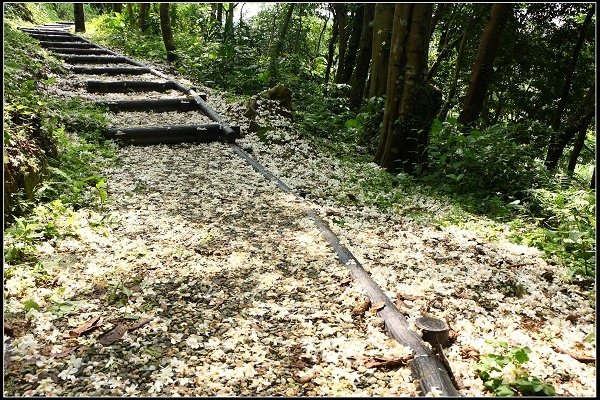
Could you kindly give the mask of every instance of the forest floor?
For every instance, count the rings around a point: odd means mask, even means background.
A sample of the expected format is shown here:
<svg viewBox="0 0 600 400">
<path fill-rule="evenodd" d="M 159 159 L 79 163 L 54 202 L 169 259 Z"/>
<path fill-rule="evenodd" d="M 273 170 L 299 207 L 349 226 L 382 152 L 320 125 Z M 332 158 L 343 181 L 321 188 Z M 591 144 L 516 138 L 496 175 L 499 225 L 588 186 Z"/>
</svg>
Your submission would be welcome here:
<svg viewBox="0 0 600 400">
<path fill-rule="evenodd" d="M 36 272 L 15 266 L 5 285 L 5 313 L 22 314 L 25 300 L 34 299 L 41 309 L 29 311 L 30 319 L 5 320 L 12 332 L 5 358 L 5 394 L 11 396 L 179 396 L 416 396 L 418 387 L 405 364 L 385 361 L 407 359 L 410 351 L 387 336 L 375 311 L 353 312 L 365 297 L 304 211 L 311 206 L 332 228 L 391 299 L 395 299 L 415 332 L 414 320 L 424 315 L 445 319 L 457 335 L 445 354 L 465 396 L 489 395 L 474 369 L 481 357 L 490 354 L 506 355 L 513 349 L 529 347 L 529 359 L 520 368 L 554 386 L 558 396 L 596 396 L 596 364 L 580 361 L 595 356 L 595 303 L 588 290 L 566 281 L 562 269 L 543 260 L 538 250 L 508 242 L 500 225 L 496 241 L 480 233 L 432 223 L 421 214 L 440 216 L 453 212 L 450 206 L 411 189 L 400 207 L 385 211 L 366 205 L 359 183 L 352 190 L 353 201 L 340 201 L 341 186 L 368 178 L 378 167 L 372 163 L 349 165 L 324 152 L 300 136 L 290 120 L 277 114 L 274 105 L 263 100 L 257 122 L 275 127 L 262 138 L 250 132 L 243 101 L 229 103 L 220 93 L 171 73 L 178 81 L 208 93 L 208 103 L 231 125 L 239 124 L 246 136 L 237 142 L 290 187 L 307 191 L 306 203 L 278 190 L 221 143 L 115 147 L 117 158 L 105 171 L 109 200 L 101 210 L 80 209 L 56 222 L 56 228 L 70 233 L 39 246 L 39 258 L 57 267 L 46 271 L 47 279 L 40 280 Z M 122 126 L 209 122 L 200 113 L 110 113 L 111 125 Z M 60 75 L 50 92 L 60 96 L 79 95 L 94 101 L 95 96 L 83 92 L 83 82 L 104 76 Z M 519 368 L 510 362 L 498 375 L 510 381 Z M 147 95 L 112 95 L 125 98 Z"/>
</svg>

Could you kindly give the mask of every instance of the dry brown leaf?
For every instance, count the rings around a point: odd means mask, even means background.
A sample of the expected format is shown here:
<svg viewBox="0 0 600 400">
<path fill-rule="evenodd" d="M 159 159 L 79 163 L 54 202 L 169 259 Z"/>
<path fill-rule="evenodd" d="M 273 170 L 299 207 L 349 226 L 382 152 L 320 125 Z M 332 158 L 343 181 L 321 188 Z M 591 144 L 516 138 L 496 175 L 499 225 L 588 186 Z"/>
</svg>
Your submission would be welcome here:
<svg viewBox="0 0 600 400">
<path fill-rule="evenodd" d="M 142 319 L 136 322 L 134 322 L 126 326 L 126 330 L 131 331 L 137 329 L 150 322 L 152 320 L 145 318 L 147 319 Z"/>
<path fill-rule="evenodd" d="M 584 354 L 578 353 L 556 346 L 555 346 L 551 348 L 557 352 L 565 354 L 578 361 L 582 363 L 590 364 L 595 363 L 596 360 L 595 357 L 589 356 Z"/>
<path fill-rule="evenodd" d="M 362 316 L 370 308 L 371 304 L 371 299 L 367 298 L 360 303 L 355 306 L 352 311 L 352 315 L 357 316 Z"/>
<path fill-rule="evenodd" d="M 109 345 L 122 338 L 122 337 L 128 329 L 123 325 L 119 325 L 111 330 L 106 332 L 98 337 L 97 342 L 105 346 Z"/>
<path fill-rule="evenodd" d="M 93 330 L 99 327 L 103 322 L 102 318 L 99 316 L 91 319 L 74 329 L 67 331 L 64 336 L 68 338 L 69 337 L 78 337 L 85 333 L 91 332 Z"/>
<path fill-rule="evenodd" d="M 80 347 L 78 344 L 77 346 L 69 347 L 64 348 L 60 353 L 54 354 L 52 355 L 56 358 L 63 358 L 70 355 L 72 353 Z"/>
<path fill-rule="evenodd" d="M 401 300 L 405 300 L 414 301 L 422 298 L 422 296 L 409 295 L 407 294 L 397 293 L 397 299 Z"/>
<path fill-rule="evenodd" d="M 341 286 L 345 286 L 350 284 L 352 281 L 352 279 L 350 278 L 344 278 L 340 283 Z"/>
<path fill-rule="evenodd" d="M 371 309 L 375 311 L 378 311 L 384 308 L 386 304 L 385 302 L 379 302 L 372 304 Z"/>
<path fill-rule="evenodd" d="M 567 322 L 568 321 L 569 321 L 574 324 L 575 323 L 576 323 L 579 317 L 579 316 L 575 314 L 571 314 L 566 317 Z"/>
<path fill-rule="evenodd" d="M 387 359 L 379 357 L 370 357 L 365 363 L 365 367 L 368 368 L 394 369 L 395 368 L 401 367 L 406 365 L 408 360 L 403 358 L 395 359 Z"/>
<path fill-rule="evenodd" d="M 479 352 L 475 349 L 473 347 L 467 346 L 461 349 L 461 357 L 464 358 L 478 359 L 479 357 Z"/>
</svg>

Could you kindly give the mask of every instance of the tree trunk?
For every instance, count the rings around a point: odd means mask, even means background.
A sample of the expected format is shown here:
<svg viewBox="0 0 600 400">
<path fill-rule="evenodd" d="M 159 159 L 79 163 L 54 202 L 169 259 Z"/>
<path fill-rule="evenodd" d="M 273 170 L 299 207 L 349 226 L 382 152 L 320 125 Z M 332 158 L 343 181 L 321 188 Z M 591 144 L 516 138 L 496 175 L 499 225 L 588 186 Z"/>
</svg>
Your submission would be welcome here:
<svg viewBox="0 0 600 400">
<path fill-rule="evenodd" d="M 133 7 L 132 3 L 127 3 L 126 6 L 126 11 L 127 17 L 126 17 L 129 25 L 131 28 L 134 24 L 135 18 L 134 16 Z"/>
<path fill-rule="evenodd" d="M 342 3 L 334 3 L 334 7 L 336 10 L 336 18 L 338 26 L 338 59 L 335 80 L 336 83 L 340 83 L 342 80 L 343 71 L 345 63 L 345 57 L 347 42 L 348 31 L 347 26 L 348 22 L 347 13 L 347 8 L 346 4 Z"/>
<path fill-rule="evenodd" d="M 328 90 L 327 90 L 330 77 L 331 70 L 333 62 L 336 41 L 338 37 L 339 28 L 338 27 L 338 20 L 336 17 L 335 10 L 336 9 L 332 8 L 332 12 L 334 13 L 333 25 L 332 30 L 332 35 L 329 43 L 328 48 L 327 64 L 325 74 L 325 95 L 327 95 Z"/>
<path fill-rule="evenodd" d="M 85 32 L 85 25 L 84 4 L 82 3 L 74 3 L 74 14 L 75 28 L 75 32 Z"/>
<path fill-rule="evenodd" d="M 595 175 L 596 167 L 594 167 L 594 169 L 591 180 L 590 181 L 590 189 L 595 190 L 596 187 L 595 182 Z"/>
<path fill-rule="evenodd" d="M 492 8 L 489 20 L 484 30 L 473 66 L 469 88 L 463 104 L 463 108 L 459 116 L 458 121 L 463 124 L 468 124 L 476 120 L 479 116 L 482 110 L 482 106 L 493 71 L 493 64 L 502 29 L 510 14 L 512 5 L 508 3 L 495 3 Z"/>
<path fill-rule="evenodd" d="M 375 8 L 375 4 L 370 3 L 364 5 L 363 25 L 360 43 L 360 49 L 357 56 L 356 65 L 350 80 L 351 84 L 350 101 L 351 107 L 355 109 L 359 106 L 364 96 L 366 83 L 369 70 L 369 65 L 372 51 L 373 35 L 373 29 L 372 22 L 374 18 Z"/>
<path fill-rule="evenodd" d="M 572 174 L 575 170 L 577 164 L 578 158 L 584 146 L 588 126 L 586 125 L 580 129 L 577 137 L 575 141 L 573 149 L 571 153 L 567 169 L 568 172 Z"/>
<path fill-rule="evenodd" d="M 210 3 L 211 9 L 211 19 L 213 22 L 217 20 L 217 10 L 219 7 L 219 3 Z"/>
<path fill-rule="evenodd" d="M 348 42 L 348 46 L 344 61 L 344 67 L 342 77 L 341 83 L 347 84 L 350 80 L 355 64 L 358 49 L 362 31 L 364 14 L 364 4 L 358 4 L 353 17 L 352 27 L 352 31 Z"/>
<path fill-rule="evenodd" d="M 424 3 L 410 4 L 401 3 L 395 5 L 394 22 L 392 30 L 391 51 L 388 68 L 387 91 L 382 134 L 376 157 L 378 164 L 391 172 L 402 170 L 409 173 L 414 173 L 416 169 L 426 163 L 426 152 L 431 124 L 441 104 L 441 94 L 439 90 L 425 82 L 427 63 L 429 31 L 432 15 L 432 5 Z"/>
<path fill-rule="evenodd" d="M 315 54 L 315 58 L 320 56 L 320 48 L 322 41 L 323 36 L 328 24 L 329 20 L 329 16 L 328 14 L 324 21 L 322 30 L 321 31 L 316 48 Z"/>
<path fill-rule="evenodd" d="M 142 33 L 146 32 L 148 27 L 148 20 L 150 8 L 150 3 L 140 3 L 139 6 L 139 11 L 138 20 L 139 28 Z"/>
<path fill-rule="evenodd" d="M 112 7 L 113 12 L 117 13 L 121 13 L 123 9 L 123 4 L 121 3 L 114 3 L 113 2 Z"/>
<path fill-rule="evenodd" d="M 595 12 L 595 4 L 592 4 L 581 27 L 573 53 L 567 67 L 565 75 L 565 80 L 558 103 L 556 112 L 552 121 L 551 126 L 555 132 L 558 130 L 560 126 L 563 113 L 566 106 L 573 79 L 573 75 L 576 67 L 578 58 L 584 43 L 587 30 L 588 30 Z"/>
<path fill-rule="evenodd" d="M 446 59 L 449 54 L 450 54 L 451 50 L 455 48 L 457 44 L 461 41 L 461 37 L 456 37 L 451 43 L 447 43 L 442 49 L 440 53 L 438 54 L 436 59 L 430 68 L 427 74 L 426 80 L 428 81 L 432 80 L 432 79 L 440 65 L 442 61 Z"/>
<path fill-rule="evenodd" d="M 367 97 L 382 96 L 386 93 L 386 89 L 388 70 L 388 62 L 390 55 L 390 42 L 394 17 L 394 4 L 388 3 L 377 3 L 375 7 L 375 13 L 373 27 L 372 57 L 370 83 Z"/>
<path fill-rule="evenodd" d="M 272 50 L 270 60 L 270 68 L 269 81 L 270 85 L 275 84 L 278 79 L 278 70 L 277 66 L 279 57 L 284 45 L 286 36 L 293 13 L 295 3 L 289 3 L 287 8 L 287 12 L 281 25 L 279 32 L 279 36 Z"/>
<path fill-rule="evenodd" d="M 234 36 L 233 20 L 234 14 L 234 8 L 236 7 L 237 3 L 228 3 L 228 7 L 226 11 L 226 18 L 224 32 L 225 30 L 225 39 L 230 42 L 233 42 Z"/>
<path fill-rule="evenodd" d="M 176 50 L 176 46 L 174 40 L 171 25 L 169 10 L 169 3 L 160 3 L 160 7 L 159 11 L 160 15 L 160 20 L 162 35 L 166 50 L 167 54 L 167 59 L 169 62 L 173 62 L 177 60 Z"/>
<path fill-rule="evenodd" d="M 447 96 L 447 98 L 437 116 L 440 121 L 446 120 L 447 114 L 452 106 L 453 101 L 456 94 L 462 61 L 464 56 L 465 44 L 469 33 L 477 19 L 477 13 L 474 8 L 470 20 L 465 27 L 459 46 L 455 63 L 452 84 Z"/>
<path fill-rule="evenodd" d="M 552 169 L 556 168 L 565 148 L 569 142 L 575 135 L 575 134 L 588 125 L 590 121 L 595 115 L 595 82 L 592 83 L 579 108 L 572 117 L 568 126 L 557 133 L 553 133 L 549 146 L 545 162 L 545 164 L 548 169 Z"/>
<path fill-rule="evenodd" d="M 219 3 L 217 3 L 217 12 L 216 17 L 219 28 L 221 28 L 223 25 L 223 4 Z"/>
</svg>

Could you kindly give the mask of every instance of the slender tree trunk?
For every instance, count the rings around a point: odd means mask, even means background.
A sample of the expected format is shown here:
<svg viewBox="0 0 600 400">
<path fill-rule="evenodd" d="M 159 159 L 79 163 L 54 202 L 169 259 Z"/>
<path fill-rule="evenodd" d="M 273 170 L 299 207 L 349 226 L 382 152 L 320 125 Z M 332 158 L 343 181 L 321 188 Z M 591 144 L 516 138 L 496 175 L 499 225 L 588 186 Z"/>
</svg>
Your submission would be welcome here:
<svg viewBox="0 0 600 400">
<path fill-rule="evenodd" d="M 592 4 L 580 29 L 577 42 L 574 49 L 565 74 L 565 80 L 558 103 L 556 112 L 555 113 L 551 125 L 554 131 L 557 131 L 560 127 L 562 116 L 568 100 L 569 94 L 572 84 L 573 76 L 577 63 L 578 58 L 584 43 L 587 31 L 588 30 L 595 12 L 595 4 Z"/>
<path fill-rule="evenodd" d="M 234 36 L 233 18 L 234 16 L 234 8 L 236 7 L 237 3 L 228 3 L 228 7 L 226 11 L 226 18 L 224 32 L 225 30 L 225 39 L 230 42 L 233 42 Z"/>
<path fill-rule="evenodd" d="M 295 3 L 289 3 L 287 7 L 287 12 L 283 21 L 279 32 L 279 36 L 277 41 L 271 52 L 269 81 L 271 85 L 275 83 L 278 78 L 278 74 L 277 61 L 285 43 L 285 39 L 293 13 Z"/>
<path fill-rule="evenodd" d="M 328 24 L 329 20 L 329 16 L 328 14 L 324 21 L 322 30 L 321 31 L 316 48 L 315 54 L 315 58 L 320 56 L 320 48 L 322 41 L 323 36 Z"/>
<path fill-rule="evenodd" d="M 371 70 L 368 97 L 383 96 L 386 92 L 388 69 L 388 62 L 390 55 L 390 42 L 394 17 L 394 4 L 388 3 L 377 3 L 375 7 L 375 12 L 373 28 L 372 57 Z"/>
<path fill-rule="evenodd" d="M 596 167 L 594 167 L 594 168 L 591 180 L 590 181 L 590 189 L 595 190 L 596 187 L 595 176 Z"/>
<path fill-rule="evenodd" d="M 84 4 L 82 3 L 74 3 L 74 14 L 75 28 L 75 32 L 85 32 L 85 25 Z"/>
<path fill-rule="evenodd" d="M 216 13 L 217 23 L 220 31 L 223 25 L 223 4 L 219 3 L 217 3 L 217 15 Z"/>
<path fill-rule="evenodd" d="M 453 101 L 456 94 L 459 76 L 462 63 L 464 56 L 465 44 L 469 33 L 477 19 L 477 13 L 474 9 L 470 19 L 470 20 L 465 27 L 459 46 L 455 63 L 452 84 L 448 93 L 447 98 L 437 116 L 440 121 L 446 120 L 447 114 L 452 106 Z"/>
<path fill-rule="evenodd" d="M 575 134 L 588 125 L 590 121 L 595 115 L 595 86 L 593 81 L 578 109 L 572 117 L 568 126 L 552 136 L 549 146 L 545 162 L 545 164 L 548 169 L 555 169 L 564 151 L 564 150 Z"/>
<path fill-rule="evenodd" d="M 493 73 L 493 64 L 497 49 L 501 32 L 511 12 L 512 5 L 508 3 L 495 3 L 492 8 L 490 17 L 483 33 L 472 69 L 471 79 L 468 91 L 463 104 L 463 109 L 459 116 L 458 121 L 463 124 L 468 124 L 476 120 L 479 116 L 482 110 L 483 101 L 486 95 L 487 89 Z"/>
<path fill-rule="evenodd" d="M 346 4 L 342 3 L 334 3 L 334 7 L 336 10 L 336 17 L 338 25 L 338 63 L 335 78 L 335 83 L 341 83 L 342 79 L 343 71 L 345 63 L 345 56 L 347 44 L 348 34 L 347 24 L 348 24 L 347 12 L 347 8 Z"/>
<path fill-rule="evenodd" d="M 429 81 L 434 77 L 438 69 L 442 62 L 447 58 L 451 51 L 458 45 L 461 40 L 461 37 L 457 37 L 451 42 L 446 44 L 438 54 L 436 59 L 430 68 L 427 74 L 426 80 Z"/>
<path fill-rule="evenodd" d="M 567 169 L 570 174 L 574 173 L 580 153 L 584 146 L 588 126 L 586 125 L 580 129 L 576 139 L 574 145 L 573 149 L 571 153 Z"/>
<path fill-rule="evenodd" d="M 126 18 L 129 26 L 132 27 L 134 24 L 135 19 L 133 9 L 133 4 L 131 3 L 127 3 L 126 6 Z"/>
<path fill-rule="evenodd" d="M 346 84 L 349 83 L 355 64 L 357 54 L 363 26 L 364 9 L 365 5 L 363 4 L 358 4 L 353 16 L 352 31 L 349 39 L 347 51 L 344 62 L 344 68 L 342 76 L 342 82 L 338 82 Z"/>
<path fill-rule="evenodd" d="M 372 23 L 374 18 L 375 4 L 371 3 L 364 5 L 363 25 L 359 51 L 357 55 L 356 64 L 350 82 L 351 82 L 350 103 L 351 107 L 355 109 L 360 105 L 365 93 L 365 84 L 367 79 L 372 50 L 373 36 L 373 30 Z"/>
<path fill-rule="evenodd" d="M 167 54 L 167 59 L 169 62 L 173 62 L 177 60 L 176 47 L 173 36 L 169 12 L 169 3 L 160 3 L 160 10 L 159 8 L 161 29 L 164 43 Z"/>
<path fill-rule="evenodd" d="M 139 28 L 141 32 L 146 32 L 148 27 L 147 21 L 148 21 L 149 14 L 150 8 L 150 3 L 139 3 L 139 13 L 138 20 Z"/>
<path fill-rule="evenodd" d="M 392 35 L 392 46 L 388 69 L 387 92 L 382 134 L 376 159 L 381 166 L 392 172 L 403 170 L 409 173 L 414 173 L 417 167 L 426 164 L 426 152 L 431 124 L 441 104 L 441 92 L 425 82 L 427 63 L 429 31 L 432 15 L 432 5 L 424 3 L 410 4 L 395 4 L 395 11 Z"/>
<path fill-rule="evenodd" d="M 331 71 L 333 63 L 334 54 L 336 41 L 338 37 L 339 28 L 338 25 L 338 20 L 336 17 L 335 10 L 336 9 L 332 8 L 334 15 L 332 31 L 332 35 L 329 43 L 328 48 L 327 64 L 325 74 L 325 95 L 327 95 L 328 89 L 327 91 Z"/>
</svg>

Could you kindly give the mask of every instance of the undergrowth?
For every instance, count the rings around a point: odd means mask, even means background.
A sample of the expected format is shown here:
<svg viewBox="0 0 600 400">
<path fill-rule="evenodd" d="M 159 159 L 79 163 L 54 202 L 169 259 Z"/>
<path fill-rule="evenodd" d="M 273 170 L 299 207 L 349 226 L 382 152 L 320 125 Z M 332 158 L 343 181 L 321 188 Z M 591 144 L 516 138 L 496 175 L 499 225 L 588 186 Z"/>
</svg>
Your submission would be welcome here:
<svg viewBox="0 0 600 400">
<path fill-rule="evenodd" d="M 46 94 L 46 87 L 54 82 L 53 74 L 65 73 L 61 63 L 47 53 L 32 39 L 5 22 L 5 56 L 4 85 L 5 91 L 3 116 L 4 124 L 4 190 L 4 257 L 5 267 L 19 265 L 33 268 L 40 263 L 37 248 L 54 239 L 74 234 L 73 213 L 83 207 L 92 209 L 102 207 L 108 197 L 105 186 L 105 177 L 101 176 L 100 170 L 104 164 L 112 162 L 113 148 L 103 138 L 103 133 L 107 126 L 104 110 L 76 98 L 66 99 L 51 97 Z"/>
</svg>

